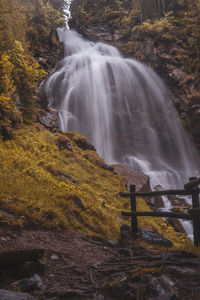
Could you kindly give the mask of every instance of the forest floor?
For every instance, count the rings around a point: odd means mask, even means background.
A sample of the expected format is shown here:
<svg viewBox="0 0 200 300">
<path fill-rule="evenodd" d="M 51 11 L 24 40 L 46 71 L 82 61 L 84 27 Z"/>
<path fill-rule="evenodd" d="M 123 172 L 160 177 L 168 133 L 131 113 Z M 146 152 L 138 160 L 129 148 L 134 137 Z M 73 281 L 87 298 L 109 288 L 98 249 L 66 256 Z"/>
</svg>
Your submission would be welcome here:
<svg viewBox="0 0 200 300">
<path fill-rule="evenodd" d="M 148 248 L 137 241 L 130 241 L 117 243 L 95 236 L 90 236 L 75 232 L 60 232 L 53 230 L 32 229 L 22 230 L 4 227 L 0 229 L 0 251 L 31 249 L 44 249 L 45 253 L 42 265 L 37 263 L 21 266 L 12 266 L 0 270 L 0 289 L 11 289 L 8 285 L 23 278 L 29 278 L 36 273 L 40 274 L 42 284 L 29 293 L 37 299 L 48 299 L 52 300 L 63 299 L 81 299 L 102 300 L 121 299 L 126 300 L 130 299 L 143 300 L 149 299 L 161 300 L 180 299 L 184 300 L 189 299 L 200 299 L 200 260 L 198 256 L 184 251 L 171 251 L 164 249 L 152 249 Z"/>
</svg>

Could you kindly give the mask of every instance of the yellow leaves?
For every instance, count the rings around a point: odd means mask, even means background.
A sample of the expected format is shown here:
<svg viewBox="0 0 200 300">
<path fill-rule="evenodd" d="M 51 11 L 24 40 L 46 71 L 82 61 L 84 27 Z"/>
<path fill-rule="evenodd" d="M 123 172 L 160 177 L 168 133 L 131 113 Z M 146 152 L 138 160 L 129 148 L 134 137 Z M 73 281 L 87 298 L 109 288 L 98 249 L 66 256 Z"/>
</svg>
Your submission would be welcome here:
<svg viewBox="0 0 200 300">
<path fill-rule="evenodd" d="M 8 97 L 14 93 L 16 88 L 15 89 L 14 82 L 12 77 L 12 73 L 14 66 L 10 60 L 10 55 L 4 52 L 1 56 L 0 59 L 0 94 L 3 94 Z"/>
<path fill-rule="evenodd" d="M 159 19 L 153 20 L 145 20 L 147 21 L 143 22 L 142 27 L 146 29 L 151 31 L 152 30 L 157 32 L 160 33 L 164 31 L 169 31 L 173 29 L 174 27 L 173 22 L 175 19 L 173 15 L 172 16 L 172 12 L 168 12 L 164 17 Z"/>
</svg>

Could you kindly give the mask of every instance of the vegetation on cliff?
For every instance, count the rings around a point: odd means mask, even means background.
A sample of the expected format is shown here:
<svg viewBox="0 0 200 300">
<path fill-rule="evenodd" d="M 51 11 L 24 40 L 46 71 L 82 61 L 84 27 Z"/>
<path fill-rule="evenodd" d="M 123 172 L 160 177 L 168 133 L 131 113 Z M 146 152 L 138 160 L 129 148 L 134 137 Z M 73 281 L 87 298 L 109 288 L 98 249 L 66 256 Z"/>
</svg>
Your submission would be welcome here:
<svg viewBox="0 0 200 300">
<path fill-rule="evenodd" d="M 199 134 L 200 118 L 200 111 L 199 107 L 200 103 L 200 62 L 199 58 L 200 44 L 200 1 L 180 0 L 170 1 L 172 0 L 137 0 L 124 2 L 119 0 L 112 1 L 98 0 L 100 1 L 82 0 L 78 0 L 73 3 L 73 14 L 72 25 L 83 34 L 92 39 L 99 39 L 114 44 L 127 56 L 133 57 L 147 64 L 155 69 L 167 83 L 173 91 L 175 96 L 174 99 L 175 105 L 185 125 L 193 136 L 197 146 L 200 148 L 200 138 Z M 95 31 L 99 32 L 95 38 Z M 104 34 L 105 31 L 109 32 L 109 39 L 108 34 Z"/>
<path fill-rule="evenodd" d="M 0 189 L 0 223 L 23 227 L 43 226 L 41 227 L 72 230 L 76 230 L 91 234 L 98 234 L 103 237 L 110 238 L 115 240 L 119 238 L 120 230 L 120 226 L 125 223 L 130 225 L 130 220 L 121 216 L 121 210 L 130 210 L 130 200 L 119 197 L 119 192 L 126 191 L 125 184 L 125 180 L 118 175 L 111 171 L 106 169 L 106 165 L 86 139 L 86 138 L 75 132 L 61 133 L 56 133 L 50 132 L 37 122 L 35 125 L 30 125 L 16 131 L 12 140 L 4 141 L 0 140 L 0 162 L 1 166 Z M 139 227 L 146 228 L 153 228 L 161 234 L 172 241 L 175 248 L 183 248 L 192 249 L 192 243 L 188 240 L 184 234 L 176 233 L 172 227 L 167 224 L 165 220 L 158 218 L 143 217 L 139 219 Z M 150 210 L 143 199 L 138 199 L 138 211 Z"/>
<path fill-rule="evenodd" d="M 38 106 L 34 97 L 35 92 L 46 73 L 39 65 L 35 58 L 39 52 L 49 44 L 52 31 L 58 27 L 64 25 L 64 20 L 62 14 L 62 5 L 63 1 L 49 1 L 39 0 L 31 1 L 15 0 L 11 1 L 7 0 L 1 0 L 0 3 L 0 107 L 1 111 L 0 116 L 0 136 L 7 138 L 12 137 L 12 127 L 19 127 L 22 122 L 29 122 L 36 119 L 38 112 Z M 20 112 L 16 109 L 16 105 L 20 108 Z"/>
</svg>

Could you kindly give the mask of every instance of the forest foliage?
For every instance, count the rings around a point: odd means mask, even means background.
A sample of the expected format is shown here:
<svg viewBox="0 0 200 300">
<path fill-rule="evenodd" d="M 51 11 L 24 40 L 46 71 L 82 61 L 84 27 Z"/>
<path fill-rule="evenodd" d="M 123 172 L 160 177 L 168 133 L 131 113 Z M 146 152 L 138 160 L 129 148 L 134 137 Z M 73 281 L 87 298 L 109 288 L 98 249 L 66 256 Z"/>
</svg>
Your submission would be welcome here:
<svg viewBox="0 0 200 300">
<path fill-rule="evenodd" d="M 190 52 L 190 56 L 189 61 L 191 68 L 195 68 L 198 62 L 198 68 L 197 72 L 199 72 L 200 31 L 200 0 L 127 0 L 129 1 L 117 0 L 112 1 L 100 0 L 96 1 L 90 0 L 77 0 L 74 16 L 72 23 L 76 23 L 75 25 L 80 31 L 84 32 L 84 29 L 87 28 L 88 24 L 107 24 L 111 33 L 118 30 L 120 34 L 121 45 L 124 43 L 124 52 L 130 55 L 134 55 L 134 41 L 135 31 L 139 29 L 144 32 L 154 32 L 158 39 L 167 38 L 178 42 L 181 40 L 187 43 L 187 46 Z"/>
<path fill-rule="evenodd" d="M 35 92 L 46 73 L 39 65 L 35 58 L 36 54 L 49 44 L 51 32 L 60 26 L 64 26 L 64 19 L 62 13 L 62 0 L 11 0 L 0 0 L 0 112 L 0 135 L 9 137 L 13 127 L 19 127 L 22 122 L 29 122 L 37 117 L 37 104 L 34 98 Z M 20 111 L 16 107 L 20 105 Z"/>
</svg>

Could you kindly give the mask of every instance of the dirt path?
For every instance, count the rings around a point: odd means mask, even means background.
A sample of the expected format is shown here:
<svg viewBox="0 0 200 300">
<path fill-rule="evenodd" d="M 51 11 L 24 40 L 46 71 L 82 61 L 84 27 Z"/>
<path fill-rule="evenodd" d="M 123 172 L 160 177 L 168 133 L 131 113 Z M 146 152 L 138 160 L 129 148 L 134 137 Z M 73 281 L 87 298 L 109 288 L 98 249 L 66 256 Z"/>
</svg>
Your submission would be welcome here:
<svg viewBox="0 0 200 300">
<path fill-rule="evenodd" d="M 161 250 L 151 250 L 134 243 L 130 244 L 125 247 L 103 239 L 72 232 L 62 232 L 39 230 L 25 230 L 19 231 L 10 229 L 0 228 L 0 242 L 1 250 L 12 250 L 40 248 L 45 249 L 44 270 L 36 264 L 28 268 L 22 268 L 21 266 L 11 270 L 1 270 L 0 277 L 0 288 L 5 288 L 11 283 L 22 278 L 28 278 L 34 274 L 39 272 L 43 283 L 43 287 L 31 293 L 38 299 L 88 299 L 98 300 L 121 299 L 125 300 L 132 299 L 140 300 L 153 299 L 167 300 L 174 299 L 200 299 L 200 262 L 199 258 L 191 254 L 184 252 L 173 252 Z"/>
</svg>

